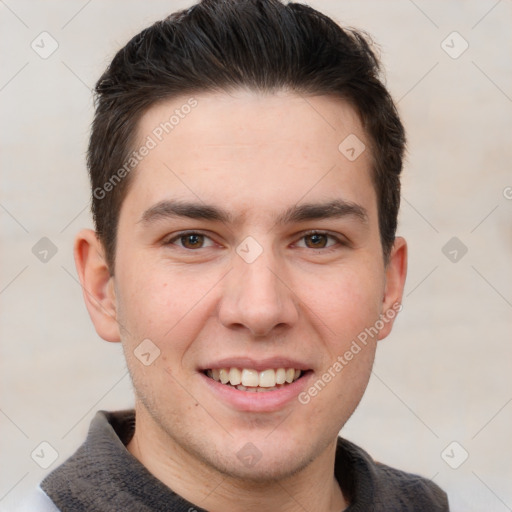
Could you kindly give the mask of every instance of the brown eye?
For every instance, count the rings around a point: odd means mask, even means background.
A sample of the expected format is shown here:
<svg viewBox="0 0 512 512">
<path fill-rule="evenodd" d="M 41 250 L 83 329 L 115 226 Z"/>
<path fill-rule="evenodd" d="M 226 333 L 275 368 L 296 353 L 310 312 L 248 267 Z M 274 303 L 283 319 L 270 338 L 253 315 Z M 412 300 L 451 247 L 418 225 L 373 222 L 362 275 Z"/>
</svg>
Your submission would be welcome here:
<svg viewBox="0 0 512 512">
<path fill-rule="evenodd" d="M 304 237 L 306 247 L 311 248 L 326 248 L 328 241 L 328 235 L 322 234 L 312 234 Z"/>
<path fill-rule="evenodd" d="M 187 232 L 182 232 L 177 234 L 172 238 L 164 242 L 164 245 L 169 246 L 177 246 L 183 249 L 190 250 L 196 250 L 209 248 L 215 246 L 215 242 L 208 236 L 200 232 L 189 231 Z"/>
<path fill-rule="evenodd" d="M 182 235 L 179 239 L 183 247 L 189 249 L 197 249 L 202 247 L 204 243 L 205 236 L 200 234 L 192 234 Z"/>
</svg>

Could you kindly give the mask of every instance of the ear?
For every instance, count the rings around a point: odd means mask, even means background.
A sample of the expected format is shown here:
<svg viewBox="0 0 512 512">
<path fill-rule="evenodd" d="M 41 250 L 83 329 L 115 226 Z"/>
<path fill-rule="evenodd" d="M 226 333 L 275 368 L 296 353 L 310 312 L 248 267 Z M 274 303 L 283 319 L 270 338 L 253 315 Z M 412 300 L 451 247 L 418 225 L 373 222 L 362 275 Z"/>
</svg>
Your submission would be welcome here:
<svg viewBox="0 0 512 512">
<path fill-rule="evenodd" d="M 75 263 L 82 288 L 86 306 L 97 333 L 103 339 L 110 342 L 120 342 L 120 335 L 116 312 L 116 301 L 114 289 L 114 278 L 110 273 L 105 257 L 103 245 L 93 230 L 85 229 L 78 233 L 75 239 L 74 252 Z"/>
<path fill-rule="evenodd" d="M 407 245 L 405 240 L 401 237 L 397 237 L 393 245 L 386 268 L 386 280 L 383 300 L 382 315 L 384 322 L 384 327 L 379 331 L 378 339 L 380 340 L 388 336 L 392 329 L 394 320 L 401 309 L 402 299 L 407 271 Z"/>
</svg>

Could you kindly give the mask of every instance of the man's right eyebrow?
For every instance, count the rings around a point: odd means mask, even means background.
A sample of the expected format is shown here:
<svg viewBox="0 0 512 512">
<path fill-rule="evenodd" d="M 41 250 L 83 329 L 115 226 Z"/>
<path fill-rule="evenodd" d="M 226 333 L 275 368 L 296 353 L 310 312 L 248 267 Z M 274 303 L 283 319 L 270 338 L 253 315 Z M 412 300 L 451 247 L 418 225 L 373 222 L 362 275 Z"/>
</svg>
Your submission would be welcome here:
<svg viewBox="0 0 512 512">
<path fill-rule="evenodd" d="M 173 200 L 163 200 L 145 210 L 138 222 L 145 224 L 149 224 L 158 220 L 181 217 L 221 222 L 224 223 L 229 223 L 231 219 L 230 213 L 217 207 L 201 203 L 179 201 Z"/>
</svg>

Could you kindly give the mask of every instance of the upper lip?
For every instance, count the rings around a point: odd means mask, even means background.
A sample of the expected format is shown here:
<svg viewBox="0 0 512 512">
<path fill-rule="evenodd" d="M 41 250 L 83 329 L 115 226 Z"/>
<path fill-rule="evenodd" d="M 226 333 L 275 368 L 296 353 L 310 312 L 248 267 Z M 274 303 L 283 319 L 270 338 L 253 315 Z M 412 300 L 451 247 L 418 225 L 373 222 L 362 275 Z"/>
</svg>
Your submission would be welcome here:
<svg viewBox="0 0 512 512">
<path fill-rule="evenodd" d="M 268 369 L 274 369 L 283 368 L 287 369 L 292 368 L 305 371 L 311 369 L 311 366 L 303 362 L 285 357 L 276 357 L 261 359 L 255 359 L 248 357 L 232 357 L 220 359 L 214 362 L 208 363 L 201 368 L 202 370 L 228 368 L 238 368 L 253 369 L 258 371 L 262 371 Z"/>
</svg>

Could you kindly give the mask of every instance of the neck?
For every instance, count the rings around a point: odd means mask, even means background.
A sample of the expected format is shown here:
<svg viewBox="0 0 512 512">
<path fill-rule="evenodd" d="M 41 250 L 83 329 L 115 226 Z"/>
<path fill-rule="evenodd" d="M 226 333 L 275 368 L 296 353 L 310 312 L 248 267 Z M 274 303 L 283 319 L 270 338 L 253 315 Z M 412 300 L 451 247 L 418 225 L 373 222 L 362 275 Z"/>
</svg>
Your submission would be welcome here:
<svg viewBox="0 0 512 512">
<path fill-rule="evenodd" d="M 211 512 L 218 512 L 228 510 L 232 512 L 259 512 L 263 509 L 291 512 L 309 510 L 321 512 L 340 512 L 348 506 L 334 474 L 336 439 L 312 461 L 307 466 L 290 476 L 270 482 L 261 482 L 238 478 L 224 474 L 187 451 L 172 438 L 156 426 L 144 408 L 137 408 L 135 433 L 127 448 L 151 473 L 174 492 L 190 502 Z"/>
</svg>

